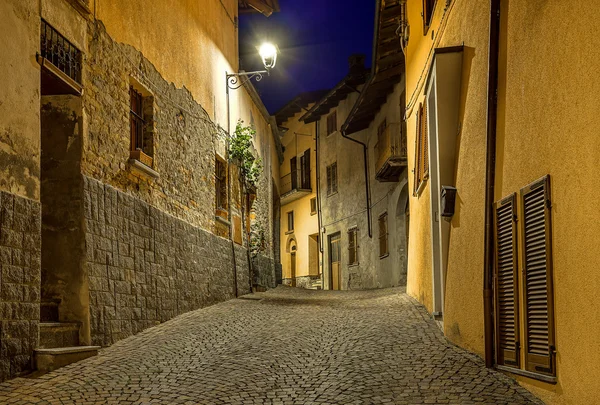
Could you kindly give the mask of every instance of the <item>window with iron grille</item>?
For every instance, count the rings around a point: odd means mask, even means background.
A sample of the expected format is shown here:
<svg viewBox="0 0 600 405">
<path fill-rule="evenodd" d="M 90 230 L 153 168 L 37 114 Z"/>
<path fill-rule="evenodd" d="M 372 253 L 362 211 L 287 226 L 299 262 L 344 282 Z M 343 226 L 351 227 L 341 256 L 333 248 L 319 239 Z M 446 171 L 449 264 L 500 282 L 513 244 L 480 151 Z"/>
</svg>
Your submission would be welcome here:
<svg viewBox="0 0 600 405">
<path fill-rule="evenodd" d="M 386 257 L 389 255 L 388 238 L 388 217 L 387 212 L 380 215 L 378 220 L 379 226 L 379 254 L 380 258 Z"/>
<path fill-rule="evenodd" d="M 142 90 L 137 86 L 130 85 L 129 91 L 130 93 L 130 149 L 131 151 L 130 158 L 138 160 L 151 168 L 153 164 L 154 140 L 153 123 L 154 125 L 153 97 L 147 92 Z"/>
<path fill-rule="evenodd" d="M 327 135 L 329 135 L 337 131 L 337 116 L 336 111 L 333 111 L 327 118 Z"/>
<path fill-rule="evenodd" d="M 349 254 L 348 265 L 357 265 L 359 261 L 358 260 L 358 228 L 355 227 L 348 230 L 348 250 Z"/>
<path fill-rule="evenodd" d="M 338 189 L 337 170 L 337 162 L 336 162 L 328 166 L 327 167 L 326 172 L 327 170 L 327 195 L 329 196 L 334 194 L 337 193 Z"/>
<path fill-rule="evenodd" d="M 41 33 L 40 56 L 45 60 L 51 62 L 56 68 L 78 84 L 81 84 L 82 52 L 77 48 L 55 29 L 43 19 L 41 22 Z"/>
<path fill-rule="evenodd" d="M 228 202 L 227 204 L 227 173 L 226 166 L 225 162 L 217 157 L 215 160 L 215 188 L 216 204 L 216 208 L 221 217 L 227 215 Z"/>
</svg>

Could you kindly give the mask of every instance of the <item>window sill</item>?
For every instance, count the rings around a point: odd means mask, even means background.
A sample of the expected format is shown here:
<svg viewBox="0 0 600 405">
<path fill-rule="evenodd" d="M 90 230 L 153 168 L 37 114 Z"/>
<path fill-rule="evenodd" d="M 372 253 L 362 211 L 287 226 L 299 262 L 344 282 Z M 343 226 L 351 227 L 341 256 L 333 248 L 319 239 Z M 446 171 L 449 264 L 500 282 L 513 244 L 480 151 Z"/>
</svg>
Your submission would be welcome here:
<svg viewBox="0 0 600 405">
<path fill-rule="evenodd" d="M 328 194 L 327 195 L 328 198 L 334 196 L 338 194 L 337 190 L 336 192 L 335 192 Z"/>
<path fill-rule="evenodd" d="M 216 222 L 219 222 L 229 227 L 230 225 L 231 227 L 231 222 L 227 220 L 228 219 L 222 217 L 218 215 L 216 215 L 215 218 Z"/>
<path fill-rule="evenodd" d="M 525 370 L 510 367 L 501 365 L 496 365 L 495 367 L 497 370 L 517 375 L 522 376 L 544 382 L 552 384 L 557 384 L 557 377 L 541 374 Z"/>
<path fill-rule="evenodd" d="M 381 255 L 380 254 L 379 259 L 384 259 L 388 257 L 389 257 L 389 253 L 385 253 L 387 254 Z"/>
<path fill-rule="evenodd" d="M 317 212 L 311 212 L 310 215 L 313 216 L 317 214 Z"/>
<path fill-rule="evenodd" d="M 348 268 L 358 267 L 359 265 L 358 261 L 357 263 L 349 264 L 348 263 Z"/>
<path fill-rule="evenodd" d="M 129 159 L 129 163 L 132 168 L 140 172 L 145 175 L 155 179 L 159 177 L 159 173 L 154 170 L 150 167 L 140 161 L 136 159 Z"/>
<path fill-rule="evenodd" d="M 289 235 L 294 233 L 294 230 L 288 230 L 290 231 L 286 231 L 285 234 L 285 235 Z"/>
</svg>

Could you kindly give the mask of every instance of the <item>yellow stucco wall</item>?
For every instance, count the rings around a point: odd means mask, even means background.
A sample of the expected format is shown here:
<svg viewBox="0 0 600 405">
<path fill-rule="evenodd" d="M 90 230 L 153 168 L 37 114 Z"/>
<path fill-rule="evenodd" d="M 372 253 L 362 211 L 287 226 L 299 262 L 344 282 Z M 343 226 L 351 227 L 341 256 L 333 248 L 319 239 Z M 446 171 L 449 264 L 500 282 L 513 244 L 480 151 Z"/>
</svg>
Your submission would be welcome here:
<svg viewBox="0 0 600 405">
<path fill-rule="evenodd" d="M 290 262 L 291 256 L 288 250 L 288 243 L 291 238 L 295 239 L 297 247 L 296 260 L 296 277 L 309 276 L 309 236 L 319 233 L 317 215 L 311 215 L 310 200 L 316 197 L 316 158 L 315 123 L 306 124 L 298 120 L 305 112 L 301 111 L 281 125 L 289 129 L 282 138 L 282 143 L 285 149 L 283 162 L 280 167 L 280 173 L 282 177 L 290 173 L 290 158 L 301 155 L 307 149 L 311 148 L 311 177 L 312 193 L 282 206 L 281 211 L 281 258 L 283 278 L 291 278 Z M 287 234 L 288 226 L 287 212 L 294 211 L 294 233 Z M 300 160 L 298 156 L 298 164 L 300 164 Z"/>
<path fill-rule="evenodd" d="M 597 96 L 600 86 L 594 78 L 600 46 L 600 38 L 590 31 L 600 16 L 600 11 L 592 5 L 574 0 L 560 3 L 503 0 L 502 12 L 497 154 L 496 201 L 546 174 L 552 177 L 552 220 L 558 384 L 554 385 L 517 376 L 520 383 L 550 404 L 597 403 L 596 385 L 600 374 L 600 346 L 597 341 L 600 328 L 594 321 L 599 306 L 594 299 L 600 280 L 597 270 L 600 262 L 595 252 L 600 228 L 594 204 L 600 183 L 594 173 L 600 159 L 600 143 L 594 123 L 597 119 Z M 411 33 L 407 56 L 407 101 L 410 105 L 413 92 L 416 107 L 423 99 L 422 81 L 427 77 L 430 48 L 464 45 L 462 83 L 459 118 L 461 124 L 455 178 L 458 191 L 456 213 L 452 220 L 445 293 L 444 329 L 447 337 L 455 343 L 483 355 L 483 302 L 482 298 L 486 111 L 489 17 L 489 4 L 454 0 L 446 11 L 440 3 L 436 6 L 433 23 L 426 37 L 422 33 L 421 1 L 413 0 L 408 3 Z M 409 293 L 430 308 L 431 273 L 430 256 L 430 212 L 427 186 L 419 199 L 412 198 L 409 258 Z M 408 119 L 409 167 L 414 167 L 415 107 Z"/>
</svg>

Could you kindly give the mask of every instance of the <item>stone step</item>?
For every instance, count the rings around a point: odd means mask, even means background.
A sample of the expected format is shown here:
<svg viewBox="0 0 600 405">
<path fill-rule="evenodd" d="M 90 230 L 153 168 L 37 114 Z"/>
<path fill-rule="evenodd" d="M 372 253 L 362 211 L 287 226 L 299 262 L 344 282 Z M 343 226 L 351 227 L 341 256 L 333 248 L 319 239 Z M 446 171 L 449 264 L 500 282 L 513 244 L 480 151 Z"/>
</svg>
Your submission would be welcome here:
<svg viewBox="0 0 600 405">
<path fill-rule="evenodd" d="M 79 333 L 80 325 L 77 323 L 51 322 L 41 322 L 39 325 L 40 334 L 39 347 L 41 349 L 46 349 L 79 346 Z"/>
<path fill-rule="evenodd" d="M 97 355 L 100 348 L 100 346 L 76 346 L 74 347 L 48 348 L 46 349 L 39 348 L 34 350 L 34 356 L 36 368 L 40 373 L 49 372 L 72 363 Z"/>
<path fill-rule="evenodd" d="M 43 299 L 40 305 L 40 318 L 41 322 L 59 322 L 59 309 L 60 299 Z"/>
</svg>

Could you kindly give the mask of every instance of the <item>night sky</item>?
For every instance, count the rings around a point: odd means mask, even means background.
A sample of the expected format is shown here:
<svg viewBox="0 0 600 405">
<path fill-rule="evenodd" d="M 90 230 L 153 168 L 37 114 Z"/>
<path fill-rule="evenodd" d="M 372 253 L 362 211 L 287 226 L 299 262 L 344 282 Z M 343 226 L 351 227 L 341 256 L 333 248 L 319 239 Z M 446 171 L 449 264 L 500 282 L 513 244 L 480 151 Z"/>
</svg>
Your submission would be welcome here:
<svg viewBox="0 0 600 405">
<path fill-rule="evenodd" d="M 256 47 L 266 40 L 278 45 L 280 52 L 275 69 L 259 83 L 253 82 L 271 115 L 301 92 L 331 88 L 341 80 L 348 72 L 348 57 L 356 52 L 367 55 L 366 64 L 370 66 L 372 47 L 375 4 L 374 0 L 279 0 L 281 11 L 268 18 L 260 14 L 241 15 L 239 32 L 241 67 L 247 71 L 263 69 Z"/>
</svg>

